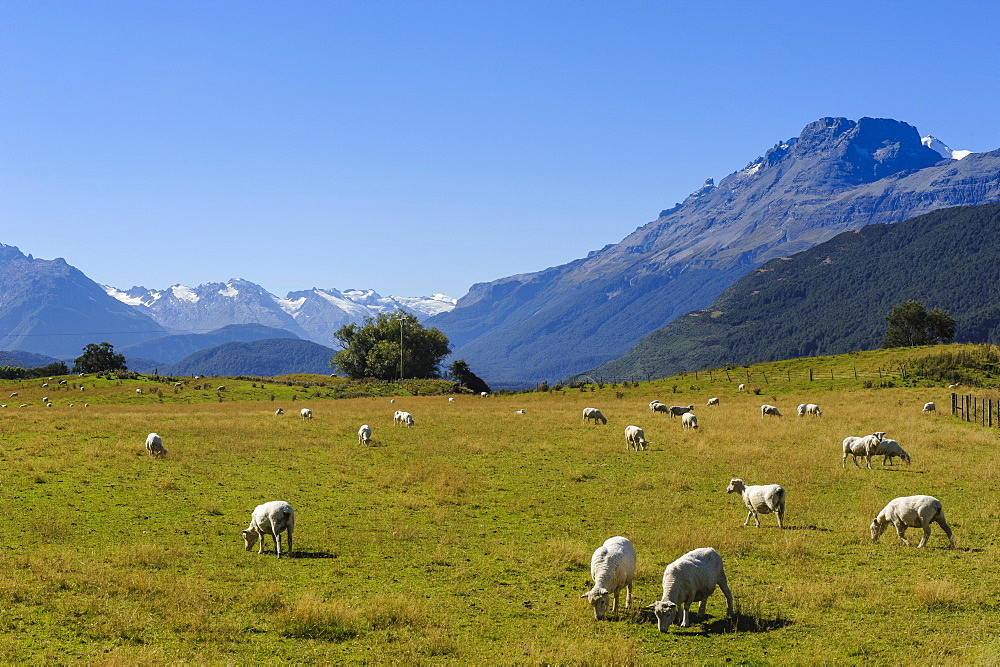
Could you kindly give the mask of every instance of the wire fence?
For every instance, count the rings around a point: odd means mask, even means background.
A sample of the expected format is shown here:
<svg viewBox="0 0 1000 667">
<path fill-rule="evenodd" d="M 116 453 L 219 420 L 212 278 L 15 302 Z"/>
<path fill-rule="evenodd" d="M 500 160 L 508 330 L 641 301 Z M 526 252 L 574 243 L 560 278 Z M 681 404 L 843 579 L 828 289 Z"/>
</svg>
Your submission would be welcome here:
<svg viewBox="0 0 1000 667">
<path fill-rule="evenodd" d="M 766 385 L 785 382 L 810 381 L 861 380 L 880 380 L 894 378 L 906 379 L 909 375 L 907 367 L 881 367 L 862 369 L 856 367 L 836 369 L 806 369 L 775 371 L 769 372 L 757 369 L 715 369 L 678 373 L 676 377 L 689 377 L 698 380 L 721 381 L 744 384 L 762 383 Z M 643 375 L 589 377 L 591 382 L 600 384 L 631 383 L 664 378 L 654 377 L 652 373 Z"/>
<path fill-rule="evenodd" d="M 996 426 L 1000 427 L 1000 399 L 981 398 L 974 396 L 951 393 L 951 415 L 960 419 L 990 427 Z"/>
</svg>

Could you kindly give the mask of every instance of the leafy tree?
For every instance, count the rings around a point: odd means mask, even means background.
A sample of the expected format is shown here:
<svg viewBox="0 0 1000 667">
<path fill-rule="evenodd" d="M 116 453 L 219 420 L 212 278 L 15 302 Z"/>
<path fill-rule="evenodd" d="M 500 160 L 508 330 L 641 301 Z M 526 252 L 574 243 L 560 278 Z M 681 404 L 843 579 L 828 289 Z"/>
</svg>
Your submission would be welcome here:
<svg viewBox="0 0 1000 667">
<path fill-rule="evenodd" d="M 337 352 L 330 362 L 342 373 L 352 378 L 373 378 L 387 380 L 404 377 L 415 378 L 440 378 L 439 366 L 451 349 L 446 336 L 436 328 L 425 329 L 414 315 L 399 310 L 392 313 L 382 313 L 375 318 L 367 317 L 363 325 L 347 324 L 333 333 L 343 349 Z"/>
<path fill-rule="evenodd" d="M 70 371 L 65 362 L 61 361 L 57 361 L 47 365 L 32 368 L 26 371 L 28 377 L 36 378 L 41 377 L 61 375 L 67 375 Z"/>
<path fill-rule="evenodd" d="M 910 300 L 896 306 L 885 319 L 889 324 L 880 347 L 887 348 L 937 344 L 951 342 L 955 336 L 956 320 L 937 308 L 928 312 L 921 302 Z"/>
<path fill-rule="evenodd" d="M 467 363 L 463 360 L 456 360 L 451 365 L 449 369 L 449 373 L 452 379 L 475 393 L 490 392 L 491 390 L 488 384 L 471 371 Z"/>
<path fill-rule="evenodd" d="M 21 379 L 27 377 L 27 372 L 24 368 L 20 367 L 6 365 L 1 367 L 0 368 L 0 379 L 10 380 L 15 379 Z"/>
<path fill-rule="evenodd" d="M 83 354 L 74 360 L 73 372 L 92 373 L 114 371 L 127 371 L 125 356 L 121 354 L 115 354 L 113 345 L 107 342 L 102 342 L 98 344 L 88 344 L 83 349 Z"/>
</svg>

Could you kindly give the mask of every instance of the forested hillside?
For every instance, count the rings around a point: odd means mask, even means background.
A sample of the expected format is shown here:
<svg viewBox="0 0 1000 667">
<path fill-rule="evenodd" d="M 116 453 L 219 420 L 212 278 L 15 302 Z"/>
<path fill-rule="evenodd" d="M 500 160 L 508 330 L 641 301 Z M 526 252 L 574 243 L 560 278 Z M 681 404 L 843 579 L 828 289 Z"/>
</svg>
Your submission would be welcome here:
<svg viewBox="0 0 1000 667">
<path fill-rule="evenodd" d="M 873 225 L 841 235 L 792 257 L 773 259 L 733 284 L 709 308 L 688 313 L 648 336 L 626 355 L 585 373 L 594 377 L 665 376 L 683 370 L 848 352 L 878 347 L 886 328 L 884 318 L 896 304 L 911 299 L 923 302 L 929 308 L 941 308 L 957 320 L 956 342 L 1000 342 L 1000 301 L 993 290 L 1000 280 L 1000 205 L 944 209 L 892 225 Z"/>
</svg>

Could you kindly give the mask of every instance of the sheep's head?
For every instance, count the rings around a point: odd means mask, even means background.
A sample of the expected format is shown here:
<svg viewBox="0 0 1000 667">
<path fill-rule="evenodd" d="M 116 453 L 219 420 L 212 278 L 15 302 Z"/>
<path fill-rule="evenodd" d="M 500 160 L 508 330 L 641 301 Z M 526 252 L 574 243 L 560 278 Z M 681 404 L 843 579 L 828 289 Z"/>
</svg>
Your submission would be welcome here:
<svg viewBox="0 0 1000 667">
<path fill-rule="evenodd" d="M 668 632 L 671 624 L 676 620 L 678 608 L 676 604 L 672 602 L 662 600 L 645 607 L 653 610 L 656 616 L 659 631 L 664 633 Z"/>
<path fill-rule="evenodd" d="M 904 451 L 903 451 L 901 455 L 901 459 L 909 466 L 911 462 L 911 458 L 909 454 Z"/>
<path fill-rule="evenodd" d="M 886 434 L 886 432 L 875 432 L 871 435 L 874 435 L 878 441 L 882 440 Z"/>
<path fill-rule="evenodd" d="M 256 530 L 248 529 L 244 529 L 242 532 L 245 544 L 245 550 L 250 551 L 256 544 L 258 540 L 259 536 Z"/>
<path fill-rule="evenodd" d="M 610 593 L 607 589 L 596 587 L 581 596 L 588 599 L 594 610 L 596 620 L 604 620 L 607 613 L 610 600 Z"/>
<path fill-rule="evenodd" d="M 871 537 L 873 541 L 877 541 L 885 530 L 889 522 L 881 521 L 877 516 L 871 524 L 870 529 Z"/>
<path fill-rule="evenodd" d="M 737 478 L 733 478 L 730 483 L 726 490 L 726 493 L 734 493 L 732 492 L 741 493 L 745 488 L 745 484 L 742 479 Z"/>
</svg>

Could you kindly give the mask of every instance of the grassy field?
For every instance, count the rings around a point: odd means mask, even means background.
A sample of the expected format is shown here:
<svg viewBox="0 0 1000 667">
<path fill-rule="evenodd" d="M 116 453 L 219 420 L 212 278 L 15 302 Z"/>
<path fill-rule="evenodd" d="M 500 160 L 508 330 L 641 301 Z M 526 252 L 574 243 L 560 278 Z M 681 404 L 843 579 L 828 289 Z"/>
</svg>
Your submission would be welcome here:
<svg viewBox="0 0 1000 667">
<path fill-rule="evenodd" d="M 1000 661 L 1000 639 L 996 639 L 999 518 L 997 432 L 958 421 L 946 413 L 922 415 L 925 400 L 950 405 L 944 388 L 865 389 L 861 384 L 765 384 L 761 396 L 736 392 L 734 383 L 686 377 L 631 387 L 480 397 L 386 397 L 331 400 L 311 388 L 260 386 L 258 382 L 212 379 L 207 390 L 138 381 L 75 380 L 56 393 L 34 381 L 0 383 L 10 407 L 0 411 L 0 459 L 4 465 L 0 585 L 0 661 L 130 664 L 178 661 L 243 664 L 258 661 L 653 664 L 671 662 L 962 664 Z M 607 537 L 629 536 L 638 552 L 637 607 L 659 599 L 663 567 L 689 549 L 712 545 L 724 559 L 738 614 L 728 620 L 721 592 L 709 599 L 708 618 L 661 635 L 651 617 L 636 608 L 600 623 L 580 595 L 590 588 L 589 556 Z M 900 546 L 891 529 L 873 545 L 867 525 L 890 498 L 920 493 L 941 498 L 958 543 L 953 551 L 936 525 L 927 549 Z M 296 507 L 295 559 L 245 552 L 240 535 L 255 504 L 284 499 Z M 840 468 L 840 440 L 878 430 L 898 440 L 914 459 L 910 467 Z M 745 528 L 741 500 L 723 492 L 731 477 L 786 487 L 786 531 L 778 531 L 773 515 L 763 516 L 761 529 Z M 650 412 L 646 403 L 655 398 L 669 404 L 695 404 L 701 429 L 683 433 L 679 420 Z M 652 444 L 648 452 L 626 452 L 622 430 L 628 423 L 642 426 Z M 162 461 L 146 457 L 142 442 L 151 430 L 162 434 L 169 456 Z M 608 426 L 583 425 L 580 416 L 586 406 L 600 407 L 609 418 Z M 417 420 L 414 429 L 392 427 L 393 410 L 408 409 Z M 820 419 L 795 418 L 795 404 L 820 403 Z M 373 427 L 373 447 L 358 447 L 355 433 L 363 422 Z M 780 406 L 784 419 L 761 419 L 763 401 Z M 307 404 L 315 419 L 298 419 L 298 408 Z M 720 396 L 720 407 L 704 407 L 709 396 Z"/>
</svg>

